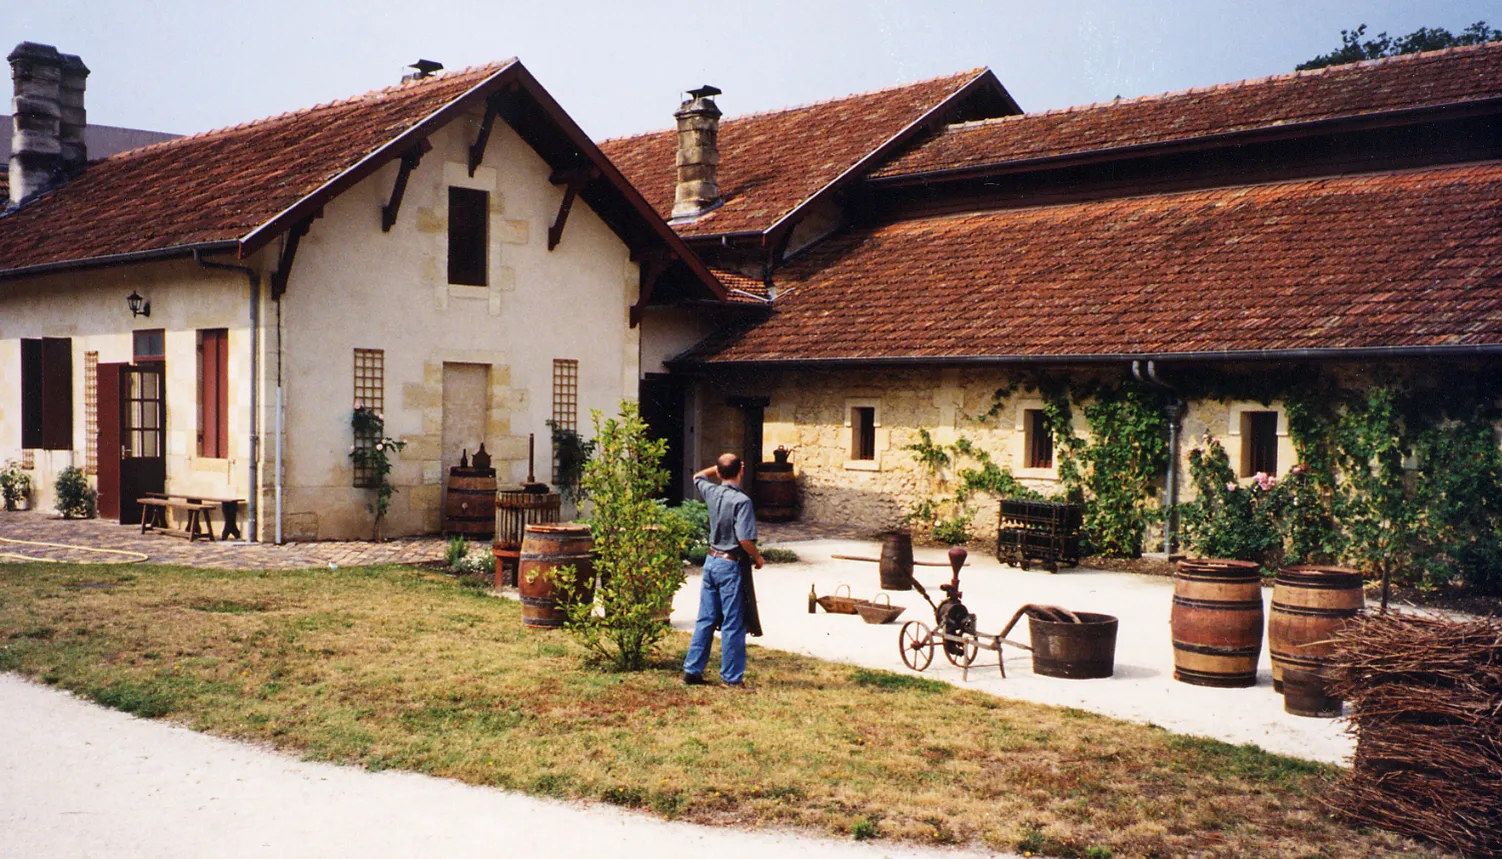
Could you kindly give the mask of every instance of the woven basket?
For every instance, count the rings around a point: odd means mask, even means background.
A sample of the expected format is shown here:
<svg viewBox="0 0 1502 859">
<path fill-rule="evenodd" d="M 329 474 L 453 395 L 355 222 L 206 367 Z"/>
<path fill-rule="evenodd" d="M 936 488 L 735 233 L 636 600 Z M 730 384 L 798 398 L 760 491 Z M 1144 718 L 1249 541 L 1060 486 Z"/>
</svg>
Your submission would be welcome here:
<svg viewBox="0 0 1502 859">
<path fill-rule="evenodd" d="M 889 596 L 883 592 L 879 592 L 872 601 L 860 601 L 856 608 L 864 621 L 869 624 L 887 624 L 892 622 L 905 611 L 905 606 L 891 606 Z M 875 600 L 885 599 L 887 604 L 881 604 Z"/>
</svg>

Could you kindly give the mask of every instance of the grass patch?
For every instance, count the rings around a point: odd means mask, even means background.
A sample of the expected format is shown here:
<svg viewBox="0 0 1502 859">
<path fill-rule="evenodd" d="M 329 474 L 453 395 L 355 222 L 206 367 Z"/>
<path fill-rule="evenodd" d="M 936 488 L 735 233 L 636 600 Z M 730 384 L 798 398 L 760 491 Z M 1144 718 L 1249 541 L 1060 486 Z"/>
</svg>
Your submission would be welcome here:
<svg viewBox="0 0 1502 859">
<path fill-rule="evenodd" d="M 582 652 L 565 635 L 524 630 L 517 603 L 484 596 L 441 573 L 397 567 L 245 573 L 139 566 L 126 588 L 66 588 L 67 581 L 124 581 L 107 568 L 0 564 L 0 669 L 18 671 L 141 716 L 170 717 L 219 735 L 272 744 L 312 759 L 420 772 L 559 798 L 598 800 L 689 821 L 801 827 L 852 838 L 986 847 L 1062 857 L 1211 856 L 1305 857 L 1440 856 L 1440 852 L 1385 833 L 1348 827 L 1328 818 L 1317 801 L 1335 769 L 1081 712 L 1008 701 L 904 673 L 861 669 L 753 647 L 750 662 L 754 696 L 678 684 L 685 634 L 670 638 L 657 670 L 618 675 L 585 665 Z"/>
<path fill-rule="evenodd" d="M 777 547 L 770 547 L 761 550 L 764 561 L 771 564 L 796 563 L 800 560 L 799 556 L 793 551 L 788 549 Z"/>
</svg>

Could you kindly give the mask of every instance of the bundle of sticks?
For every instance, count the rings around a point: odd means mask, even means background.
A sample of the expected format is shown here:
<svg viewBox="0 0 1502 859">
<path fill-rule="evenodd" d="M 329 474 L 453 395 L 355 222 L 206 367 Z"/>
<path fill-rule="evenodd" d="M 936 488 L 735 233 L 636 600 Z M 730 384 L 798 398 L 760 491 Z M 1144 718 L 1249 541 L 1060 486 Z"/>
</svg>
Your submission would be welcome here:
<svg viewBox="0 0 1502 859">
<path fill-rule="evenodd" d="M 1349 819 L 1416 836 L 1471 856 L 1502 856 L 1502 621 L 1491 618 L 1456 620 L 1425 616 L 1372 613 L 1351 622 L 1339 633 L 1330 676 L 1332 691 L 1354 705 L 1349 728 L 1358 742 L 1352 769 L 1328 796 L 1333 810 Z"/>
</svg>

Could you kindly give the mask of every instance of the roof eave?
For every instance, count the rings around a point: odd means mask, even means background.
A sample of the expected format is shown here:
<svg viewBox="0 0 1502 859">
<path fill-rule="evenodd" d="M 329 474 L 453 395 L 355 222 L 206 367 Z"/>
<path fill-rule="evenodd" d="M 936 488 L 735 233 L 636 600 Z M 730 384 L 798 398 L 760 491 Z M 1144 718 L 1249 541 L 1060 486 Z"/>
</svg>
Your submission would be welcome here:
<svg viewBox="0 0 1502 859">
<path fill-rule="evenodd" d="M 1141 352 L 1033 355 L 878 356 L 860 357 L 726 360 L 677 358 L 665 362 L 671 368 L 829 367 L 912 366 L 1018 366 L 1127 363 L 1138 360 L 1203 363 L 1209 362 L 1246 363 L 1277 361 L 1388 360 L 1411 358 L 1479 358 L 1502 357 L 1502 343 L 1479 344 L 1377 347 L 1207 351 L 1195 352 Z"/>
<path fill-rule="evenodd" d="M 874 187 L 900 187 L 1065 167 L 1139 157 L 1171 154 L 1364 130 L 1372 130 L 1413 124 L 1426 118 L 1458 119 L 1498 112 L 1502 107 L 1502 95 L 1485 98 L 1326 118 L 1294 123 L 1287 123 L 1132 145 L 1109 147 L 936 170 L 871 177 L 867 181 Z"/>
<path fill-rule="evenodd" d="M 240 242 L 233 240 L 220 240 L 156 249 L 45 263 L 10 269 L 0 269 L 0 279 L 13 279 L 81 269 L 98 268 L 191 257 L 196 253 L 219 253 L 239 250 Z"/>
</svg>

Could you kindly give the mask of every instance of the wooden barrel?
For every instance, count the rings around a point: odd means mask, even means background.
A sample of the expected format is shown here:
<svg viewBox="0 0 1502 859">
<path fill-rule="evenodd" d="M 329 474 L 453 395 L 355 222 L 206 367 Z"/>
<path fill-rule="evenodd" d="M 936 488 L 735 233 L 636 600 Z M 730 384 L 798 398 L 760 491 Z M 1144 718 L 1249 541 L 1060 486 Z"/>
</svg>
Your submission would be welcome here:
<svg viewBox="0 0 1502 859">
<path fill-rule="evenodd" d="M 906 531 L 890 531 L 883 534 L 882 549 L 879 561 L 880 586 L 883 591 L 907 591 L 913 589 L 913 577 L 914 563 L 911 533 Z"/>
<path fill-rule="evenodd" d="M 496 479 L 493 474 L 487 475 L 471 472 L 462 472 L 456 469 L 451 471 L 444 506 L 444 532 L 475 538 L 489 539 L 494 534 L 496 503 Z"/>
<path fill-rule="evenodd" d="M 1171 632 L 1174 651 L 1175 679 L 1193 685 L 1234 688 L 1254 686 L 1262 638 L 1263 616 L 1259 566 L 1254 562 L 1208 559 L 1181 561 L 1176 575 L 1171 615 Z"/>
<path fill-rule="evenodd" d="M 1284 686 L 1285 712 L 1295 715 L 1308 717 L 1333 718 L 1341 716 L 1343 712 L 1343 699 L 1329 694 L 1326 680 L 1321 672 L 1290 667 L 1283 670 Z"/>
<path fill-rule="evenodd" d="M 526 527 L 521 549 L 517 585 L 521 601 L 524 626 L 529 629 L 552 629 L 562 627 L 566 618 L 558 591 L 545 573 L 552 568 L 571 565 L 575 568 L 575 580 L 583 586 L 575 596 L 580 601 L 593 601 L 594 564 L 592 553 L 593 542 L 589 526 L 577 524 L 534 524 Z"/>
<path fill-rule="evenodd" d="M 494 533 L 496 548 L 517 550 L 521 548 L 526 525 L 554 523 L 560 521 L 561 497 L 557 492 L 534 492 L 523 489 L 505 489 L 496 493 Z"/>
<path fill-rule="evenodd" d="M 1073 679 L 1110 678 L 1114 672 L 1114 657 L 1119 619 L 1110 615 L 1088 612 L 1076 612 L 1081 623 L 1056 622 L 1030 612 L 1028 616 L 1033 669 L 1037 675 Z"/>
<path fill-rule="evenodd" d="M 765 462 L 757 467 L 754 488 L 754 506 L 757 517 L 765 521 L 777 522 L 790 521 L 796 518 L 798 492 L 795 474 L 791 463 Z"/>
<path fill-rule="evenodd" d="M 1268 619 L 1268 642 L 1275 690 L 1283 691 L 1283 674 L 1289 669 L 1320 672 L 1333 654 L 1333 636 L 1351 619 L 1358 615 L 1365 606 L 1361 574 L 1356 570 L 1339 567 L 1298 566 L 1282 568 L 1276 577 Z"/>
</svg>

